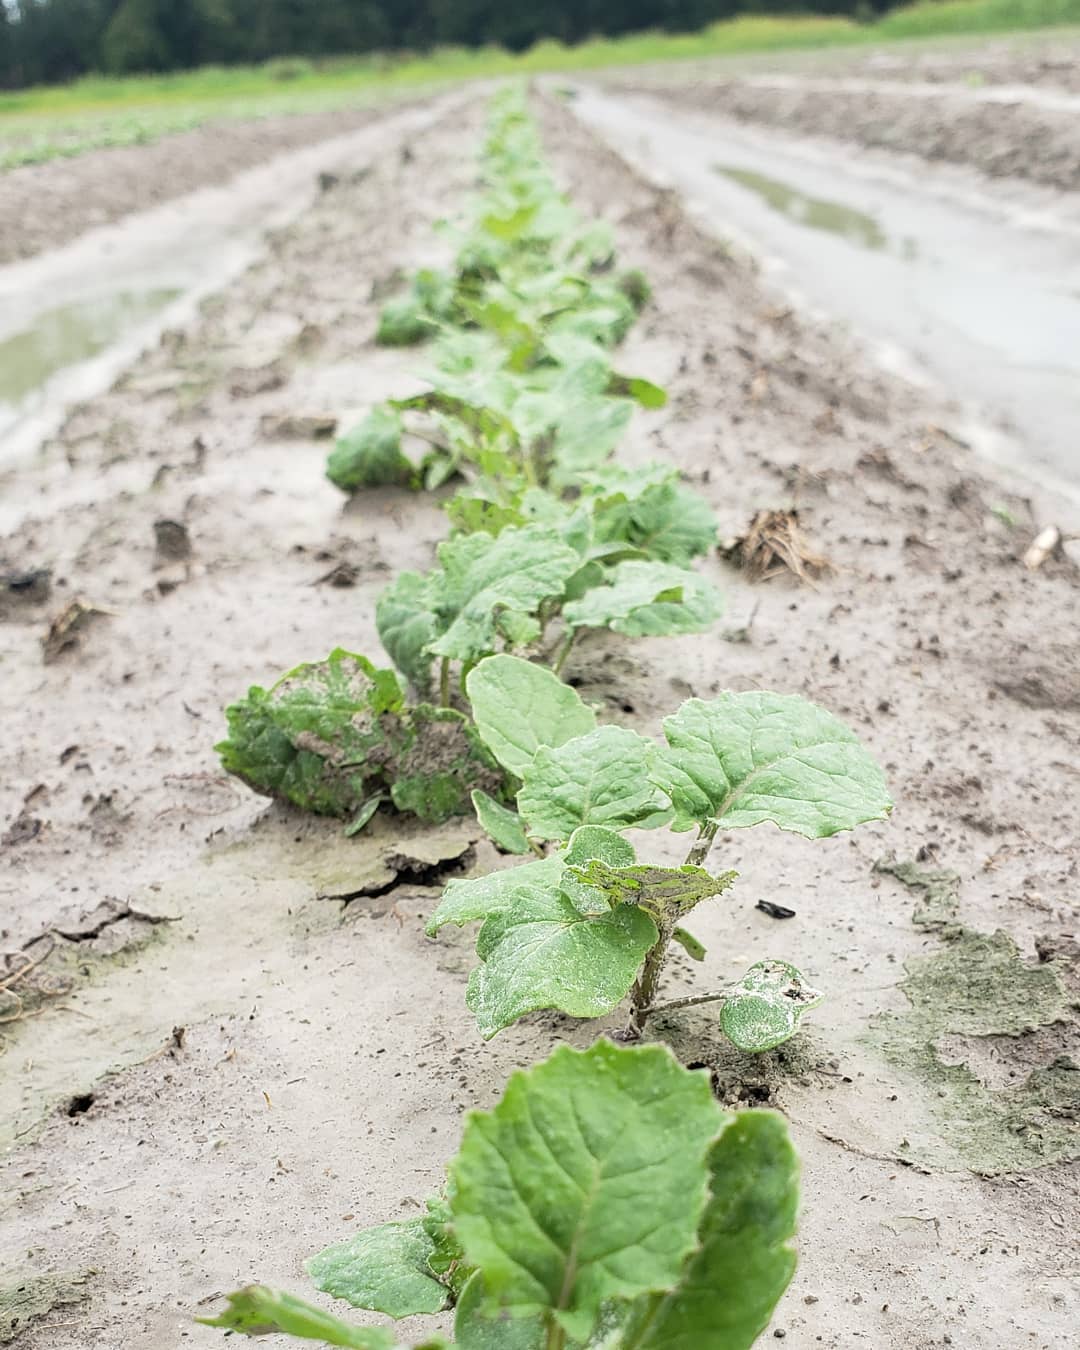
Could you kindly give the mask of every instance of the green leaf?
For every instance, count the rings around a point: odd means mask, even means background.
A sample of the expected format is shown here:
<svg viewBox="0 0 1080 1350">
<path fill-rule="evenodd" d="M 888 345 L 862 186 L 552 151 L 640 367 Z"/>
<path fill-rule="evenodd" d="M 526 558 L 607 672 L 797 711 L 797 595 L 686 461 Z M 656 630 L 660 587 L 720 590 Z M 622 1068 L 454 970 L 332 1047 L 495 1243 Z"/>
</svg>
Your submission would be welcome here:
<svg viewBox="0 0 1080 1350">
<path fill-rule="evenodd" d="M 351 493 L 361 488 L 380 486 L 409 486 L 414 478 L 415 468 L 401 451 L 401 423 L 395 412 L 377 406 L 365 419 L 338 440 L 327 461 L 326 476 L 341 490 Z"/>
<path fill-rule="evenodd" d="M 386 799 L 386 793 L 376 793 L 362 805 L 354 818 L 347 827 L 344 832 L 347 837 L 352 837 L 361 832 L 374 816 L 379 807 Z"/>
<path fill-rule="evenodd" d="M 795 1035 L 802 1014 L 820 1003 L 823 996 L 808 985 L 796 968 L 783 961 L 767 960 L 751 966 L 724 1002 L 721 1012 L 721 1029 L 737 1048 L 748 1053 L 759 1053 L 775 1048 Z"/>
<path fill-rule="evenodd" d="M 592 730 L 596 724 L 594 713 L 582 701 L 577 693 L 546 668 L 509 655 L 495 655 L 482 660 L 470 672 L 466 680 L 466 690 L 479 733 L 500 764 L 520 779 L 541 746 L 556 747 Z"/>
<path fill-rule="evenodd" d="M 435 936 L 442 927 L 448 924 L 463 925 L 502 911 L 512 905 L 514 892 L 522 885 L 557 887 L 565 866 L 563 856 L 556 854 L 545 858 L 490 873 L 477 878 L 450 881 L 443 893 L 441 901 L 429 920 L 425 930 L 428 936 Z"/>
<path fill-rule="evenodd" d="M 559 420 L 551 451 L 553 463 L 552 482 L 559 488 L 574 486 L 580 475 L 601 465 L 614 450 L 630 421 L 634 406 L 631 401 L 601 397 L 581 399 L 565 409 Z"/>
<path fill-rule="evenodd" d="M 215 747 L 226 770 L 238 776 L 258 791 L 287 800 L 304 809 L 335 816 L 355 815 L 382 785 L 387 763 L 403 749 L 409 733 L 401 715 L 405 698 L 394 671 L 376 669 L 365 657 L 338 648 L 323 661 L 298 666 L 279 679 L 269 691 L 253 685 L 246 698 L 227 707 L 228 738 Z"/>
<path fill-rule="evenodd" d="M 544 1350 L 546 1339 L 544 1320 L 540 1316 L 526 1317 L 491 1316 L 482 1273 L 476 1272 L 465 1286 L 457 1305 L 454 1324 L 454 1333 L 457 1350 Z"/>
<path fill-rule="evenodd" d="M 305 1267 L 317 1288 L 358 1308 L 382 1312 L 395 1319 L 421 1313 L 437 1313 L 447 1305 L 449 1294 L 447 1288 L 435 1278 L 428 1263 L 435 1246 L 420 1217 L 408 1221 L 389 1223 L 361 1232 L 346 1241 L 328 1247 L 306 1262 Z"/>
<path fill-rule="evenodd" d="M 483 1270 L 489 1313 L 528 1317 L 549 1312 L 574 1340 L 586 1341 L 606 1301 L 669 1290 L 677 1283 L 686 1258 L 696 1246 L 696 1232 L 707 1198 L 703 1161 L 724 1120 L 705 1075 L 686 1071 L 659 1045 L 621 1050 L 602 1040 L 583 1053 L 561 1046 L 540 1066 L 512 1075 L 501 1103 L 491 1112 L 469 1114 L 459 1155 L 452 1165 L 455 1225 L 469 1260 Z"/>
<path fill-rule="evenodd" d="M 579 881 L 605 895 L 610 905 L 636 904 L 658 918 L 685 914 L 705 899 L 721 894 L 733 884 L 739 874 L 729 871 L 715 877 L 700 867 L 691 865 L 669 868 L 648 865 L 612 866 L 603 861 L 593 860 L 581 867 L 567 868 Z"/>
<path fill-rule="evenodd" d="M 319 1341 L 323 1344 L 360 1350 L 400 1350 L 395 1337 L 386 1329 L 354 1326 L 292 1295 L 272 1290 L 265 1286 L 253 1285 L 228 1295 L 228 1308 L 217 1317 L 195 1319 L 202 1324 L 238 1332 L 250 1336 L 260 1336 L 279 1332 L 299 1338 Z"/>
<path fill-rule="evenodd" d="M 517 804 L 531 836 L 541 839 L 567 840 L 580 825 L 597 824 L 618 828 L 638 825 L 665 805 L 650 781 L 655 751 L 653 744 L 628 729 L 606 725 L 555 748 L 540 747 L 525 773 Z"/>
<path fill-rule="evenodd" d="M 573 903 L 580 913 L 587 915 L 607 913 L 613 906 L 609 897 L 601 890 L 582 881 L 580 869 L 596 859 L 613 867 L 630 866 L 636 862 L 636 854 L 632 844 L 615 831 L 601 826 L 587 825 L 573 831 L 564 858 L 567 868 L 560 880 L 560 889 Z"/>
<path fill-rule="evenodd" d="M 480 790 L 474 790 L 471 795 L 474 809 L 479 823 L 496 845 L 504 852 L 517 855 L 529 853 L 529 845 L 519 816 Z"/>
<path fill-rule="evenodd" d="M 569 627 L 606 627 L 628 636 L 662 636 L 706 631 L 722 613 L 722 600 L 715 588 L 696 573 L 661 562 L 631 560 L 620 563 L 612 571 L 608 584 L 590 589 L 579 599 L 565 605 L 562 616 Z"/>
<path fill-rule="evenodd" d="M 689 1260 L 677 1288 L 656 1304 L 643 1302 L 637 1327 L 628 1328 L 626 1339 L 640 1350 L 749 1350 L 766 1327 L 795 1270 L 796 1256 L 790 1241 L 794 1234 L 798 1201 L 798 1166 L 783 1117 L 771 1112 L 748 1110 L 738 1113 L 713 1148 L 710 1158 L 711 1196 L 699 1231 L 700 1249 Z"/>
<path fill-rule="evenodd" d="M 380 596 L 376 606 L 376 626 L 381 641 L 392 662 L 422 697 L 430 692 L 432 659 L 426 649 L 439 632 L 439 622 L 431 607 L 430 583 L 426 577 L 407 571 L 399 574 L 394 581 Z"/>
<path fill-rule="evenodd" d="M 691 959 L 697 962 L 702 962 L 707 954 L 705 946 L 696 938 L 684 928 L 678 927 L 672 932 L 672 940 L 679 944 Z"/>
<path fill-rule="evenodd" d="M 663 723 L 668 746 L 659 752 L 653 779 L 670 797 L 676 813 L 673 828 L 680 831 L 708 823 L 724 830 L 768 821 L 809 838 L 825 837 L 863 822 L 887 817 L 892 805 L 880 769 L 852 732 L 833 715 L 797 696 L 753 691 L 725 694 L 709 702 L 692 698 Z"/>
<path fill-rule="evenodd" d="M 613 375 L 607 391 L 611 396 L 623 396 L 631 398 L 641 406 L 648 409 L 659 409 L 667 404 L 667 393 L 663 388 L 643 378 Z"/>
<path fill-rule="evenodd" d="M 613 1010 L 629 990 L 646 953 L 657 941 L 656 926 L 644 911 L 627 905 L 598 916 L 582 915 L 567 896 L 552 888 L 520 884 L 508 897 L 507 907 L 486 918 L 477 939 L 477 952 L 483 962 L 470 977 L 465 1003 L 474 1012 L 482 1036 L 487 1040 L 528 1012 L 551 1008 L 578 1018 L 593 1018 Z"/>
<path fill-rule="evenodd" d="M 433 578 L 434 605 L 448 627 L 427 649 L 433 654 L 473 662 L 489 654 L 495 644 L 497 616 L 501 610 L 532 612 L 546 599 L 561 597 L 566 582 L 580 564 L 579 556 L 551 528 L 530 525 L 519 529 L 507 528 L 496 538 L 483 534 L 460 536 L 443 542 L 437 550 L 442 571 Z"/>
<path fill-rule="evenodd" d="M 424 299 L 415 292 L 404 296 L 392 298 L 385 303 L 380 313 L 376 334 L 376 343 L 385 346 L 411 346 L 424 341 L 436 331 L 437 325 L 428 312 Z"/>
<path fill-rule="evenodd" d="M 683 567 L 715 546 L 717 538 L 717 522 L 711 509 L 701 496 L 676 481 L 673 472 L 669 471 L 665 481 L 646 485 L 639 493 L 619 492 L 601 499 L 597 504 L 596 537 L 598 543 L 622 542 L 654 559 Z"/>
</svg>

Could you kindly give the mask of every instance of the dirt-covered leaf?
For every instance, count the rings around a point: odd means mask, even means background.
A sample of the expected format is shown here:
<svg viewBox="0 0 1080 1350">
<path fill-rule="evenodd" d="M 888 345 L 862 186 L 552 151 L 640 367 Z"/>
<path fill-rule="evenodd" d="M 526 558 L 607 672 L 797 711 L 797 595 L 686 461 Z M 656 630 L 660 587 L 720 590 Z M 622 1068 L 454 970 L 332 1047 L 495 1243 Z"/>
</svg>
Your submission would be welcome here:
<svg viewBox="0 0 1080 1350">
<path fill-rule="evenodd" d="M 596 724 L 595 714 L 582 701 L 577 692 L 562 682 L 549 669 L 509 655 L 500 654 L 483 659 L 466 678 L 466 690 L 480 735 L 501 765 L 520 779 L 541 746 L 556 747 L 592 730 Z"/>
<path fill-rule="evenodd" d="M 828 712 L 797 696 L 750 691 L 724 694 L 710 701 L 691 699 L 663 723 L 668 746 L 658 754 L 653 778 L 670 797 L 676 813 L 673 828 L 679 830 L 714 821 L 723 830 L 767 821 L 810 838 L 825 837 L 867 821 L 886 818 L 892 806 L 881 770 L 852 731 Z"/>
<path fill-rule="evenodd" d="M 660 1045 L 621 1050 L 602 1040 L 583 1053 L 561 1046 L 540 1066 L 513 1074 L 501 1102 L 493 1111 L 469 1115 L 457 1160 L 452 1165 L 455 1225 L 469 1260 L 483 1270 L 488 1313 L 525 1317 L 548 1314 L 576 1341 L 586 1342 L 607 1299 L 629 1299 L 673 1289 L 692 1249 L 707 1199 L 705 1160 L 724 1120 L 704 1074 L 689 1073 Z"/>
<path fill-rule="evenodd" d="M 432 659 L 426 650 L 439 632 L 439 621 L 432 609 L 429 578 L 407 571 L 399 574 L 391 585 L 382 592 L 376 604 L 376 626 L 381 641 L 392 662 L 422 697 L 430 692 Z"/>
<path fill-rule="evenodd" d="M 546 1332 L 543 1318 L 539 1316 L 510 1318 L 504 1315 L 492 1315 L 481 1272 L 476 1272 L 464 1288 L 457 1304 L 454 1323 L 454 1334 L 457 1350 L 545 1350 Z"/>
<path fill-rule="evenodd" d="M 254 685 L 245 698 L 227 707 L 228 738 L 215 747 L 226 770 L 240 777 L 257 791 L 283 798 L 304 809 L 335 816 L 355 815 L 382 783 L 386 763 L 401 751 L 409 736 L 402 717 L 404 696 L 394 671 L 376 669 L 365 657 L 336 648 L 324 661 L 297 666 L 267 691 Z"/>
<path fill-rule="evenodd" d="M 393 1318 L 441 1311 L 449 1302 L 449 1290 L 434 1275 L 428 1262 L 436 1247 L 421 1218 L 383 1224 L 324 1249 L 304 1264 L 317 1288 L 358 1308 L 381 1312 Z"/>
<path fill-rule="evenodd" d="M 677 1288 L 656 1304 L 642 1300 L 637 1317 L 626 1329 L 625 1342 L 643 1350 L 748 1350 L 765 1329 L 795 1270 L 796 1258 L 792 1245 L 798 1204 L 798 1166 L 783 1117 L 771 1112 L 749 1110 L 738 1113 L 713 1147 L 710 1157 L 711 1195 L 699 1232 L 700 1249 L 689 1258 Z"/>
<path fill-rule="evenodd" d="M 453 880 L 449 882 L 437 907 L 424 930 L 432 938 L 446 924 L 462 925 L 480 920 L 511 906 L 515 890 L 522 885 L 557 888 L 566 864 L 562 855 L 554 855 L 466 880 Z"/>
<path fill-rule="evenodd" d="M 335 447 L 328 458 L 326 470 L 327 478 L 343 491 L 351 493 L 363 488 L 382 486 L 409 486 L 415 477 L 415 468 L 401 450 L 401 421 L 392 410 L 377 406 L 359 424 L 337 440 Z"/>
<path fill-rule="evenodd" d="M 774 1048 L 795 1035 L 802 1014 L 820 1003 L 823 995 L 809 986 L 796 968 L 783 961 L 767 960 L 751 966 L 730 993 L 721 1010 L 721 1028 L 738 1049 L 748 1053 L 760 1053 Z"/>
<path fill-rule="evenodd" d="M 566 896 L 553 887 L 521 885 L 510 894 L 506 908 L 487 917 L 477 937 L 477 951 L 482 963 L 470 976 L 466 999 L 486 1040 L 530 1011 L 551 1008 L 581 1019 L 600 1016 L 615 1008 L 629 990 L 647 951 L 657 940 L 656 924 L 642 911 L 626 905 L 602 915 L 583 915 Z"/>
<path fill-rule="evenodd" d="M 525 774 L 517 805 L 531 835 L 537 839 L 567 840 L 580 825 L 597 824 L 617 829 L 642 824 L 664 807 L 664 802 L 650 780 L 655 750 L 652 743 L 629 729 L 606 725 L 555 748 L 540 747 Z"/>
<path fill-rule="evenodd" d="M 706 631 L 722 613 L 722 600 L 715 588 L 697 573 L 662 562 L 630 560 L 618 564 L 612 570 L 606 584 L 589 589 L 581 598 L 564 605 L 563 618 L 569 627 L 605 627 L 628 636 L 662 636 Z"/>
<path fill-rule="evenodd" d="M 454 537 L 438 546 L 440 569 L 433 579 L 433 600 L 446 629 L 428 648 L 433 655 L 473 662 L 491 653 L 496 641 L 496 623 L 501 610 L 533 612 L 544 599 L 561 598 L 566 582 L 580 564 L 579 555 L 550 528 L 530 525 L 519 529 L 508 528 L 495 538 L 483 533 Z"/>
<path fill-rule="evenodd" d="M 294 1296 L 255 1284 L 227 1295 L 228 1307 L 218 1317 L 195 1319 L 203 1324 L 254 1337 L 279 1333 L 338 1347 L 348 1347 L 352 1350 L 401 1350 L 393 1334 L 382 1328 L 363 1327 L 352 1325 Z"/>
<path fill-rule="evenodd" d="M 721 894 L 733 884 L 738 874 L 730 870 L 716 877 L 699 867 L 691 865 L 670 868 L 647 865 L 613 866 L 605 861 L 593 860 L 581 866 L 568 867 L 568 871 L 581 883 L 602 893 L 610 905 L 631 904 L 640 906 L 658 918 L 683 915 L 705 899 Z"/>
<path fill-rule="evenodd" d="M 422 822 L 437 823 L 455 815 L 468 814 L 474 788 L 500 798 L 506 794 L 505 776 L 467 718 L 455 710 L 422 704 L 408 711 L 408 737 L 392 766 L 391 798 L 398 810 L 415 814 Z"/>
<path fill-rule="evenodd" d="M 517 855 L 529 853 L 529 846 L 521 820 L 517 813 L 504 806 L 482 791 L 474 790 L 471 795 L 473 806 L 479 823 L 498 848 L 507 853 Z"/>
<path fill-rule="evenodd" d="M 616 492 L 598 502 L 596 513 L 596 543 L 622 542 L 659 561 L 683 567 L 715 546 L 717 538 L 717 521 L 706 501 L 697 493 L 679 483 L 673 471 L 668 471 L 663 481 L 650 484 L 638 493 Z"/>
<path fill-rule="evenodd" d="M 560 881 L 560 889 L 573 903 L 580 913 L 588 915 L 605 913 L 614 906 L 606 892 L 582 881 L 581 869 L 587 867 L 593 859 L 613 867 L 627 867 L 636 863 L 636 855 L 633 845 L 616 831 L 602 826 L 586 825 L 574 831 L 570 838 L 564 858 L 567 868 Z"/>
</svg>

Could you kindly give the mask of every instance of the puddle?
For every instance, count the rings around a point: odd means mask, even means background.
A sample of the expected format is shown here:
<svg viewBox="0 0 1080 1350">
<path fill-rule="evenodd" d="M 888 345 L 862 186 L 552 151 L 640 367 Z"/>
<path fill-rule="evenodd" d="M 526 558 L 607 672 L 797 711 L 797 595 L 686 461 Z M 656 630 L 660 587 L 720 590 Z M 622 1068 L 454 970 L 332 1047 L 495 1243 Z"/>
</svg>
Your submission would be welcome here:
<svg viewBox="0 0 1080 1350">
<path fill-rule="evenodd" d="M 0 341 L 0 434 L 26 412 L 35 392 L 43 393 L 54 376 L 64 369 L 94 358 L 126 332 L 167 306 L 180 292 L 176 289 L 159 288 L 146 291 L 125 291 L 82 301 L 49 310 L 39 315 L 31 327 Z"/>
<path fill-rule="evenodd" d="M 855 244 L 871 250 L 881 250 L 888 247 L 888 238 L 874 218 L 855 209 L 826 199 L 811 197 L 782 182 L 751 170 L 725 165 L 713 165 L 715 171 L 755 193 L 776 210 L 810 228 L 838 235 Z"/>
</svg>

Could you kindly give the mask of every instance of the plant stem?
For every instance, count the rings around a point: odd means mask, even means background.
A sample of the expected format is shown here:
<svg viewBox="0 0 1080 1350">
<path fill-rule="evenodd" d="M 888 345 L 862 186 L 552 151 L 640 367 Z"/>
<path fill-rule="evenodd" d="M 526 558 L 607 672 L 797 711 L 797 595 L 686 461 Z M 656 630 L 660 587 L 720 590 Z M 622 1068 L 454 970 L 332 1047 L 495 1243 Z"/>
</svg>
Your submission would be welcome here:
<svg viewBox="0 0 1080 1350">
<path fill-rule="evenodd" d="M 440 672 L 440 701 L 442 707 L 447 708 L 450 706 L 450 659 L 444 656 L 441 661 Z"/>
<path fill-rule="evenodd" d="M 709 1003 L 727 1001 L 731 992 L 726 990 L 702 995 L 685 997 L 653 1005 L 650 1011 L 650 1015 Z"/>
<path fill-rule="evenodd" d="M 576 639 L 578 629 L 571 629 L 559 649 L 552 667 L 553 674 L 560 675 Z"/>
<path fill-rule="evenodd" d="M 564 1350 L 565 1344 L 565 1331 L 552 1317 L 548 1324 L 545 1350 Z"/>
<path fill-rule="evenodd" d="M 714 821 L 709 821 L 699 827 L 699 833 L 694 845 L 690 850 L 685 861 L 685 865 L 701 866 L 707 858 L 713 842 L 718 831 L 718 823 Z"/>
<path fill-rule="evenodd" d="M 656 1007 L 654 1001 L 667 952 L 677 923 L 673 916 L 658 922 L 658 939 L 646 956 L 643 968 L 631 992 L 631 1015 L 622 1036 L 625 1041 L 641 1040 L 648 1018 Z M 686 865 L 701 866 L 708 854 L 718 830 L 716 822 L 709 821 L 699 827 L 699 834 L 686 859 Z"/>
</svg>

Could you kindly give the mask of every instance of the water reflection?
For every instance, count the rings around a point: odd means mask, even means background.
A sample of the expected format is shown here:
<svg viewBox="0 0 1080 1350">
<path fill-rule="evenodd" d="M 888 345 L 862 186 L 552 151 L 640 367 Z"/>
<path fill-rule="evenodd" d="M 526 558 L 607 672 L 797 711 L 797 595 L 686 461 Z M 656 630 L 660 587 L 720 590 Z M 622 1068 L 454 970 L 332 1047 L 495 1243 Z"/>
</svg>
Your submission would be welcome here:
<svg viewBox="0 0 1080 1350">
<path fill-rule="evenodd" d="M 782 182 L 750 170 L 728 165 L 713 165 L 715 171 L 755 193 L 774 209 L 811 228 L 839 235 L 850 242 L 870 250 L 881 251 L 888 247 L 888 237 L 874 218 L 840 203 L 806 195 Z M 917 249 L 912 239 L 905 239 L 903 253 L 909 259 L 916 257 Z"/>
</svg>

